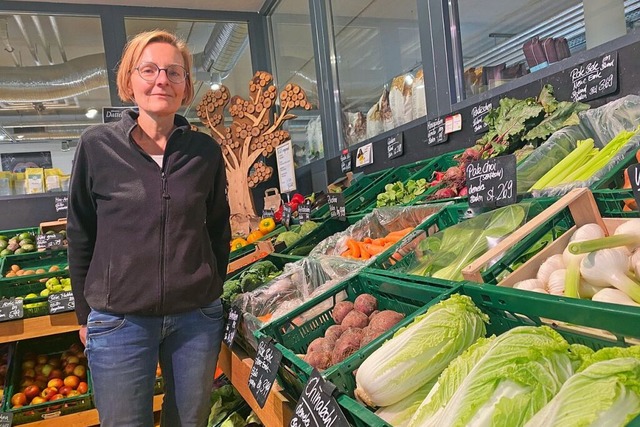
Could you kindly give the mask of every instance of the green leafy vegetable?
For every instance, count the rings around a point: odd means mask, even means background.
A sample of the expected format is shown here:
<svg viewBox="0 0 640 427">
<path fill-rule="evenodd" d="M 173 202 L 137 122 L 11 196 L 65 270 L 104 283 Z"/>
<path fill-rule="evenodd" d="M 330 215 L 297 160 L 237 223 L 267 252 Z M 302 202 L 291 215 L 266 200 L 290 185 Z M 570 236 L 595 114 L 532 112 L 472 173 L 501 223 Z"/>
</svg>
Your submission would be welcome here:
<svg viewBox="0 0 640 427">
<path fill-rule="evenodd" d="M 419 179 L 417 180 L 408 180 L 405 185 L 402 181 L 398 181 L 392 184 L 386 184 L 384 192 L 377 195 L 377 199 L 376 206 L 378 207 L 402 205 L 411 202 L 416 197 L 426 191 L 427 185 L 427 179 Z"/>
</svg>

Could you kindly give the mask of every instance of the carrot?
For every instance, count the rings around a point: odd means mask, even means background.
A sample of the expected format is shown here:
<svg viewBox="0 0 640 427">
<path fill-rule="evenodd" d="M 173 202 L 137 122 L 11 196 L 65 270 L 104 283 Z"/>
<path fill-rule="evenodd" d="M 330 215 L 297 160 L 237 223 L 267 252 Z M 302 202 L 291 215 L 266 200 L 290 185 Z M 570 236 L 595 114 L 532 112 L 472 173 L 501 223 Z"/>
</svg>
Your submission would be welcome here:
<svg viewBox="0 0 640 427">
<path fill-rule="evenodd" d="M 393 235 L 395 236 L 389 236 L 389 235 L 383 238 L 387 244 L 394 244 L 396 243 L 404 237 L 405 236 L 399 236 Z"/>
<path fill-rule="evenodd" d="M 387 236 L 398 236 L 402 237 L 410 233 L 414 228 L 415 227 L 407 227 L 407 228 L 400 230 L 394 231 L 387 234 Z"/>
<path fill-rule="evenodd" d="M 355 258 L 360 258 L 361 254 L 360 252 L 360 248 L 358 244 L 358 242 L 351 238 L 349 238 L 346 242 L 346 244 L 348 248 L 351 252 L 351 256 Z"/>
<path fill-rule="evenodd" d="M 272 313 L 268 313 L 262 316 L 258 316 L 257 319 L 261 321 L 262 323 L 266 323 L 271 319 L 272 315 Z"/>
<path fill-rule="evenodd" d="M 373 239 L 371 243 L 375 245 L 384 246 L 386 242 L 385 242 L 384 238 L 376 238 L 378 239 Z"/>
<path fill-rule="evenodd" d="M 623 189 L 627 189 L 632 188 L 630 181 L 630 180 L 627 169 L 625 169 L 623 174 L 624 178 L 624 183 L 622 187 Z"/>
<path fill-rule="evenodd" d="M 357 242 L 360 249 L 360 258 L 365 260 L 371 258 L 371 253 L 370 253 L 367 251 L 365 246 L 366 244 L 361 242 Z"/>
<path fill-rule="evenodd" d="M 373 255 L 377 255 L 384 251 L 385 247 L 380 245 L 370 244 L 366 244 L 365 242 L 364 247 L 369 254 Z"/>
<path fill-rule="evenodd" d="M 366 237 L 363 239 L 363 243 L 372 243 L 372 238 L 370 237 Z"/>
<path fill-rule="evenodd" d="M 351 257 L 351 250 L 349 249 L 345 251 L 340 255 L 343 257 Z"/>
</svg>

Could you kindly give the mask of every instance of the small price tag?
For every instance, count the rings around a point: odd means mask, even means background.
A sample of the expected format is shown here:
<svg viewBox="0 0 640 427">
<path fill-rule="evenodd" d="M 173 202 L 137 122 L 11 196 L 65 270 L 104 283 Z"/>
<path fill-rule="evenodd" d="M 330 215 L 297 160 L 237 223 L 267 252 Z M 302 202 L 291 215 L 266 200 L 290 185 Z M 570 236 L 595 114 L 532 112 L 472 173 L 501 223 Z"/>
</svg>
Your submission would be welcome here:
<svg viewBox="0 0 640 427">
<path fill-rule="evenodd" d="M 4 299 L 0 301 L 0 322 L 20 319 L 24 317 L 23 304 L 23 299 Z"/>
<path fill-rule="evenodd" d="M 439 118 L 427 122 L 427 145 L 437 145 L 445 142 L 448 140 L 448 136 L 445 132 L 445 122 L 443 118 Z"/>
<path fill-rule="evenodd" d="M 492 102 L 485 102 L 477 105 L 472 108 L 471 112 L 472 120 L 472 124 L 473 130 L 475 134 L 481 134 L 487 132 L 489 128 L 489 126 L 484 120 L 493 108 Z"/>
<path fill-rule="evenodd" d="M 311 376 L 303 388 L 301 395 L 296 405 L 293 416 L 288 427 L 311 427 L 348 426 L 349 424 L 336 400 L 332 397 L 335 387 L 332 383 L 325 381 L 317 370 L 314 369 Z"/>
<path fill-rule="evenodd" d="M 0 412 L 0 427 L 11 427 L 12 425 L 13 417 L 13 413 L 9 412 L 10 413 Z"/>
<path fill-rule="evenodd" d="M 634 164 L 627 169 L 627 171 L 630 181 L 636 203 L 638 209 L 640 209 L 640 164 Z"/>
<path fill-rule="evenodd" d="M 571 96 L 572 101 L 576 102 L 580 101 L 584 102 L 599 98 L 608 94 L 614 93 L 618 87 L 618 51 L 606 54 L 595 59 L 581 64 L 570 70 L 569 73 L 572 91 Z"/>
<path fill-rule="evenodd" d="M 268 218 L 274 218 L 274 210 L 272 209 L 263 209 L 262 216 L 263 219 Z"/>
<path fill-rule="evenodd" d="M 36 239 L 36 244 L 39 249 L 52 249 L 59 248 L 64 246 L 64 235 L 57 233 L 52 234 L 37 235 Z"/>
<path fill-rule="evenodd" d="M 56 212 L 65 211 L 69 210 L 68 209 L 68 196 L 64 195 L 66 196 L 57 196 L 54 198 L 55 208 Z"/>
<path fill-rule="evenodd" d="M 292 213 L 291 205 L 285 204 L 283 207 L 282 218 L 281 222 L 282 222 L 286 229 L 288 230 L 290 229 L 290 225 Z"/>
<path fill-rule="evenodd" d="M 249 388 L 260 408 L 263 408 L 272 387 L 276 378 L 278 368 L 283 355 L 274 345 L 270 337 L 266 338 L 261 338 L 258 344 L 255 360 L 250 372 L 248 383 Z"/>
<path fill-rule="evenodd" d="M 67 291 L 63 292 L 53 293 L 48 296 L 49 312 L 51 314 L 66 312 L 75 310 L 75 302 L 73 294 L 71 291 Z"/>
<path fill-rule="evenodd" d="M 346 209 L 345 205 L 344 196 L 342 193 L 330 193 L 327 195 L 327 199 L 329 206 L 329 210 L 331 218 L 336 218 L 342 221 L 346 221 Z"/>
<path fill-rule="evenodd" d="M 231 306 L 229 310 L 228 318 L 226 323 L 225 328 L 223 339 L 224 343 L 230 348 L 232 347 L 235 337 L 240 319 L 241 313 L 239 309 L 235 306 Z"/>
<path fill-rule="evenodd" d="M 340 164 L 342 173 L 345 173 L 351 171 L 352 167 L 352 162 L 351 153 L 347 149 L 343 150 L 340 156 Z"/>
<path fill-rule="evenodd" d="M 387 138 L 387 149 L 388 159 L 391 159 L 399 157 L 403 155 L 403 133 L 401 132 L 391 137 Z"/>
<path fill-rule="evenodd" d="M 466 169 L 466 184 L 468 189 L 469 199 L 469 204 L 472 208 L 477 206 L 491 208 L 509 205 L 515 203 L 517 198 L 516 185 L 516 160 L 515 155 L 508 155 L 499 157 L 470 163 Z"/>
<path fill-rule="evenodd" d="M 303 203 L 298 206 L 298 219 L 300 223 L 300 224 L 304 224 L 306 222 L 310 220 L 311 214 L 311 207 L 312 205 L 310 200 L 306 199 Z"/>
</svg>

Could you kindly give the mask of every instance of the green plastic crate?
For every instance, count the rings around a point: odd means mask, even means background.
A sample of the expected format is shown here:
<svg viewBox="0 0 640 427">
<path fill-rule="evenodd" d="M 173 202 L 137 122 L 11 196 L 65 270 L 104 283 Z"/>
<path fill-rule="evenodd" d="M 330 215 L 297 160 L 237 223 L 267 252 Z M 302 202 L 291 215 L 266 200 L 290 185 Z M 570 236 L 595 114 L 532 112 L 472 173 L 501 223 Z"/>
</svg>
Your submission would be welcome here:
<svg viewBox="0 0 640 427">
<path fill-rule="evenodd" d="M 255 262 L 266 261 L 271 261 L 276 267 L 280 269 L 284 268 L 284 265 L 291 262 L 294 262 L 302 258 L 302 257 L 277 253 L 272 253 L 258 260 Z M 243 272 L 252 266 L 255 263 L 251 263 L 233 272 L 233 275 L 228 276 L 225 280 L 232 280 L 239 279 L 242 272 Z"/>
<path fill-rule="evenodd" d="M 312 373 L 312 367 L 296 355 L 305 353 L 309 344 L 315 339 L 323 336 L 328 327 L 334 324 L 331 313 L 340 296 L 346 294 L 348 300 L 353 301 L 358 294 L 369 293 L 378 299 L 379 310 L 391 309 L 402 313 L 407 316 L 393 328 L 377 338 L 341 362 L 322 372 L 324 378 L 334 383 L 341 392 L 351 394 L 356 384 L 352 374 L 353 367 L 360 364 L 370 353 L 369 349 L 373 348 L 392 336 L 397 329 L 408 324 L 415 315 L 424 313 L 423 308 L 431 302 L 438 301 L 456 289 L 451 283 L 435 279 L 410 281 L 377 275 L 364 272 L 351 277 L 328 291 L 305 303 L 285 316 L 267 324 L 254 334 L 257 340 L 265 336 L 271 336 L 275 341 L 275 345 L 283 354 L 278 376 L 279 382 L 285 391 L 295 398 L 299 397 L 302 387 Z M 330 307 L 302 324 L 298 324 L 297 317 L 324 303 Z"/>
<path fill-rule="evenodd" d="M 23 297 L 31 293 L 40 294 L 40 292 L 46 288 L 45 283 L 40 281 L 46 277 L 38 279 L 33 276 L 27 277 L 18 277 L 11 281 L 0 283 L 0 299 L 9 299 L 19 297 Z M 23 318 L 29 318 L 47 315 L 49 314 L 48 297 L 38 296 L 39 297 L 27 299 L 23 301 Z M 60 272 L 54 277 L 69 278 L 68 271 L 65 270 Z"/>
<path fill-rule="evenodd" d="M 25 254 L 11 255 L 0 259 L 0 283 L 10 282 L 17 278 L 23 278 L 27 277 L 36 279 L 52 277 L 57 275 L 68 266 L 67 252 L 66 248 L 58 250 L 26 253 Z M 45 269 L 45 273 L 29 275 L 30 276 L 5 277 L 12 265 L 18 265 L 23 270 L 32 270 Z M 49 272 L 49 269 L 53 266 L 57 266 L 60 270 Z"/>
<path fill-rule="evenodd" d="M 345 189 L 342 193 L 344 195 L 345 203 L 349 201 L 367 188 L 377 180 L 383 176 L 391 172 L 391 169 L 385 169 L 385 170 L 374 172 L 369 174 L 363 175 L 357 179 L 352 181 L 351 185 Z M 311 220 L 324 220 L 330 218 L 328 203 L 325 203 L 311 211 Z"/>
<path fill-rule="evenodd" d="M 314 247 L 328 237 L 338 232 L 346 230 L 350 225 L 354 224 L 361 219 L 365 215 L 349 215 L 344 222 L 333 218 L 329 218 L 309 233 L 301 238 L 292 245 L 281 251 L 281 253 L 286 254 L 300 256 L 307 256 Z"/>
<path fill-rule="evenodd" d="M 391 427 L 391 425 L 386 422 L 370 410 L 355 400 L 344 394 L 340 394 L 336 399 L 348 421 L 352 425 L 358 427 Z"/>
<path fill-rule="evenodd" d="M 23 355 L 27 352 L 50 355 L 58 354 L 68 349 L 71 344 L 80 343 L 77 331 L 63 334 L 41 338 L 19 341 L 16 346 L 16 350 L 10 368 L 10 382 L 5 392 L 6 397 L 3 408 L 4 412 L 9 412 L 13 414 L 13 425 L 17 425 L 88 410 L 93 408 L 91 376 L 87 368 L 87 376 L 88 392 L 80 396 L 68 397 L 54 401 L 12 409 L 10 403 L 11 396 L 18 390 L 21 377 Z"/>
<path fill-rule="evenodd" d="M 638 218 L 638 210 L 636 209 L 624 210 L 625 206 L 625 201 L 634 199 L 633 192 L 631 189 L 623 189 L 615 190 L 605 189 L 603 190 L 598 190 L 593 192 L 594 197 L 598 206 L 599 210 L 603 217 L 634 218 Z"/>
<path fill-rule="evenodd" d="M 590 187 L 593 190 L 614 189 L 618 189 L 622 188 L 624 181 L 624 176 L 623 174 L 625 169 L 634 164 L 638 163 L 636 156 L 636 150 L 632 150 L 627 156 L 614 167 L 604 176 Z"/>
</svg>

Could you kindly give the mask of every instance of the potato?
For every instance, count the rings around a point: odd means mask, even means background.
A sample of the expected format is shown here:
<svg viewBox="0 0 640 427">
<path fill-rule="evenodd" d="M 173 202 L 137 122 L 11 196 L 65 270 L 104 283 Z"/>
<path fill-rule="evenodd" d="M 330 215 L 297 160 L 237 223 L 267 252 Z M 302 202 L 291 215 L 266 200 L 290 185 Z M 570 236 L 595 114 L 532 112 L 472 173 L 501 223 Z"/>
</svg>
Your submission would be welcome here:
<svg viewBox="0 0 640 427">
<path fill-rule="evenodd" d="M 391 310 L 383 310 L 374 316 L 371 320 L 369 324 L 370 328 L 383 331 L 387 331 L 394 325 L 404 318 L 404 315 L 395 311 Z"/>
<path fill-rule="evenodd" d="M 380 312 L 379 310 L 376 310 L 372 312 L 369 316 L 369 321 L 371 321 L 371 320 L 374 316 Z"/>
<path fill-rule="evenodd" d="M 338 339 L 331 355 L 332 365 L 340 362 L 352 354 L 360 348 L 360 344 L 362 337 L 362 330 L 358 328 L 350 328 L 342 334 L 342 336 Z"/>
<path fill-rule="evenodd" d="M 310 343 L 307 349 L 307 353 L 310 353 L 318 351 L 331 351 L 334 343 L 329 343 L 325 338 L 321 337 L 322 338 L 317 338 Z"/>
<path fill-rule="evenodd" d="M 343 326 L 348 327 L 363 328 L 367 326 L 369 322 L 368 316 L 361 312 L 356 310 L 352 310 L 345 316 L 341 324 Z"/>
<path fill-rule="evenodd" d="M 305 361 L 318 370 L 322 370 L 326 369 L 332 365 L 331 353 L 324 351 L 316 351 L 311 353 L 307 353 L 304 358 Z"/>
<path fill-rule="evenodd" d="M 335 304 L 332 314 L 332 317 L 336 324 L 340 325 L 348 313 L 353 310 L 353 303 L 349 301 L 341 301 Z"/>
<path fill-rule="evenodd" d="M 378 304 L 377 299 L 373 296 L 369 294 L 362 294 L 355 298 L 354 305 L 354 309 L 368 316 L 377 309 Z"/>
<path fill-rule="evenodd" d="M 341 325 L 331 325 L 325 332 L 324 337 L 330 342 L 335 343 L 340 336 L 347 330 L 347 328 Z"/>
<path fill-rule="evenodd" d="M 363 335 L 361 341 L 360 346 L 363 347 L 385 332 L 385 331 L 372 328 L 368 326 L 363 329 Z"/>
</svg>

